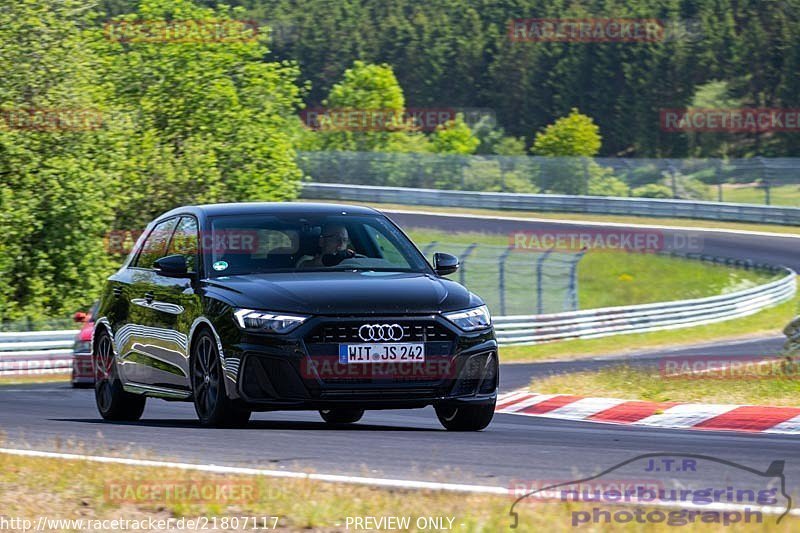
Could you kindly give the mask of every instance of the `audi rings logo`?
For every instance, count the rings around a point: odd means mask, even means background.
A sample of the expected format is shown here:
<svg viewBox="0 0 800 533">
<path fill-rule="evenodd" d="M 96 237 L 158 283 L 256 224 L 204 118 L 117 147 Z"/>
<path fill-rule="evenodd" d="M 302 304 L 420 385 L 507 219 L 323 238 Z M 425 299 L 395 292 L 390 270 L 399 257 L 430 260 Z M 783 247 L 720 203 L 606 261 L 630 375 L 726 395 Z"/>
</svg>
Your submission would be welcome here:
<svg viewBox="0 0 800 533">
<path fill-rule="evenodd" d="M 359 337 L 364 341 L 398 341 L 402 339 L 404 335 L 403 328 L 398 324 L 376 324 L 372 325 L 366 324 L 360 327 L 358 331 Z"/>
</svg>

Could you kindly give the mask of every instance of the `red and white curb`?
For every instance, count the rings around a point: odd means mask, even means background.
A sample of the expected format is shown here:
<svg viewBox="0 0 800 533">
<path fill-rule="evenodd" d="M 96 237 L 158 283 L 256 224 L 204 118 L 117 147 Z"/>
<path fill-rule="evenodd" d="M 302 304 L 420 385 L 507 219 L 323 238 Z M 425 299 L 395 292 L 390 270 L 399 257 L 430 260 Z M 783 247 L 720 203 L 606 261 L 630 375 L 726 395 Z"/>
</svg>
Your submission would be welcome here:
<svg viewBox="0 0 800 533">
<path fill-rule="evenodd" d="M 519 390 L 499 395 L 495 413 L 628 425 L 664 428 L 733 431 L 784 434 L 800 434 L 800 408 L 739 405 L 702 404 L 684 404 L 673 402 L 653 402 L 603 398 L 590 398 L 565 394 L 538 394 L 523 390 Z"/>
</svg>

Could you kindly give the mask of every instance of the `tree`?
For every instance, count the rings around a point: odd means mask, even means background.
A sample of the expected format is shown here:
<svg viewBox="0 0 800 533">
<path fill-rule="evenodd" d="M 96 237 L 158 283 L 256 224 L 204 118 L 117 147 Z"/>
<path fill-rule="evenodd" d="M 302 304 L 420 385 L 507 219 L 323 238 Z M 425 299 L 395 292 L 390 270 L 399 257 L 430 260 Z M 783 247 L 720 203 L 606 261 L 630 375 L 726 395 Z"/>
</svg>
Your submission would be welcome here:
<svg viewBox="0 0 800 533">
<path fill-rule="evenodd" d="M 79 0 L 48 0 L 37 2 L 17 2 L 2 0 L 0 11 L 0 64 L 11 66 L 0 79 L 0 265 L 0 321 L 58 316 L 89 306 L 103 278 L 113 270 L 114 261 L 104 250 L 103 236 L 111 228 L 118 203 L 117 186 L 122 180 L 121 168 L 128 131 L 119 123 L 109 120 L 115 111 L 110 104 L 108 87 L 102 75 L 103 60 L 90 49 L 91 37 L 83 29 L 93 21 Z M 37 118 L 45 115 L 49 117 L 42 122 Z"/>
<path fill-rule="evenodd" d="M 455 120 L 450 121 L 445 124 L 439 125 L 432 136 L 432 148 L 434 152 L 446 154 L 473 154 L 480 143 L 479 139 L 475 137 L 467 124 L 465 123 L 461 114 L 457 114 Z"/>
<path fill-rule="evenodd" d="M 597 154 L 601 146 L 601 138 L 599 128 L 590 117 L 580 113 L 577 109 L 573 108 L 568 116 L 558 119 L 535 136 L 531 152 L 537 155 L 553 157 L 569 157 L 576 156 L 591 157 Z"/>
<path fill-rule="evenodd" d="M 590 117 L 580 114 L 577 109 L 572 109 L 569 115 L 558 120 L 536 135 L 531 149 L 536 155 L 544 156 L 543 167 L 539 177 L 540 187 L 544 190 L 564 194 L 584 194 L 608 196 L 627 196 L 627 186 L 621 181 L 614 177 L 610 169 L 601 167 L 592 158 L 601 148 L 601 139 L 599 128 Z"/>
<path fill-rule="evenodd" d="M 155 215 L 182 204 L 202 202 L 270 200 L 287 200 L 297 196 L 301 174 L 295 162 L 293 131 L 297 130 L 297 111 L 303 90 L 295 83 L 300 71 L 293 62 L 265 62 L 267 33 L 243 29 L 234 39 L 217 41 L 200 38 L 188 41 L 139 42 L 112 39 L 101 51 L 110 58 L 106 76 L 114 85 L 116 102 L 134 116 L 135 130 L 129 146 L 125 185 L 128 209 L 120 213 L 117 222 L 121 228 L 140 228 Z M 200 21 L 211 24 L 245 18 L 243 12 L 221 7 L 215 9 L 200 7 L 189 0 L 141 0 L 137 12 L 113 19 L 116 24 L 153 24 L 157 20 L 190 26 Z"/>
<path fill-rule="evenodd" d="M 425 152 L 429 150 L 428 140 L 422 133 L 415 131 L 415 126 L 405 119 L 405 100 L 402 89 L 391 67 L 387 65 L 378 65 L 355 61 L 352 67 L 346 70 L 340 83 L 335 84 L 323 104 L 319 133 L 307 136 L 303 148 L 334 151 Z"/>
</svg>

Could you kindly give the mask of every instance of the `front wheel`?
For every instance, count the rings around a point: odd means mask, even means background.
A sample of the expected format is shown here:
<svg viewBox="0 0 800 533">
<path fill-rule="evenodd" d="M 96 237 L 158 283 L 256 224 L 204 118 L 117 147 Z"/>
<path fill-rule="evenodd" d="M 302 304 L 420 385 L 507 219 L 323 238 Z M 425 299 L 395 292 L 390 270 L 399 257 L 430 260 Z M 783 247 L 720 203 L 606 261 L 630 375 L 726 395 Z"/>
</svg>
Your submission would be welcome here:
<svg viewBox="0 0 800 533">
<path fill-rule="evenodd" d="M 208 427 L 233 427 L 246 425 L 250 418 L 252 412 L 234 404 L 228 397 L 224 388 L 224 378 L 218 350 L 215 340 L 208 331 L 203 331 L 195 341 L 192 356 L 191 369 L 193 397 L 196 412 L 200 421 L 201 425 Z"/>
<path fill-rule="evenodd" d="M 445 405 L 439 405 L 435 406 L 435 411 L 440 422 L 447 430 L 454 431 L 479 431 L 487 427 L 493 418 L 495 407 L 495 401 L 490 404 L 478 405 L 463 405 L 459 406 Z"/>
<path fill-rule="evenodd" d="M 144 396 L 125 392 L 118 376 L 110 335 L 105 331 L 100 333 L 96 342 L 93 358 L 95 381 L 95 396 L 97 408 L 104 420 L 115 421 L 136 421 L 140 419 L 145 408 L 146 400 Z"/>
<path fill-rule="evenodd" d="M 327 423 L 334 424 L 343 424 L 354 423 L 358 421 L 364 416 L 364 409 L 329 409 L 327 410 L 320 410 L 319 412 L 321 416 Z"/>
</svg>

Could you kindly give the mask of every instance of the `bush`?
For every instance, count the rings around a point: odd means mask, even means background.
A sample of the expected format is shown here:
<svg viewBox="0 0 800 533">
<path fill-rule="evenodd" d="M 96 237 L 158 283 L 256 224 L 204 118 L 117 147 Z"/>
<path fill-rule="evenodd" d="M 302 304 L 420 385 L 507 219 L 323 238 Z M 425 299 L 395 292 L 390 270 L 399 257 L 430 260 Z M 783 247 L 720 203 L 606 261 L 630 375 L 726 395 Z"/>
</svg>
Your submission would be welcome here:
<svg viewBox="0 0 800 533">
<path fill-rule="evenodd" d="M 661 198 L 668 199 L 673 197 L 671 189 L 667 186 L 660 184 L 653 183 L 633 189 L 631 194 L 635 197 L 654 198 Z"/>
<path fill-rule="evenodd" d="M 463 171 L 463 189 L 468 190 L 495 192 L 507 192 L 534 193 L 538 191 L 532 183 L 518 172 L 514 171 L 503 171 L 498 161 L 494 159 L 488 159 L 480 157 L 472 157 Z"/>
</svg>

